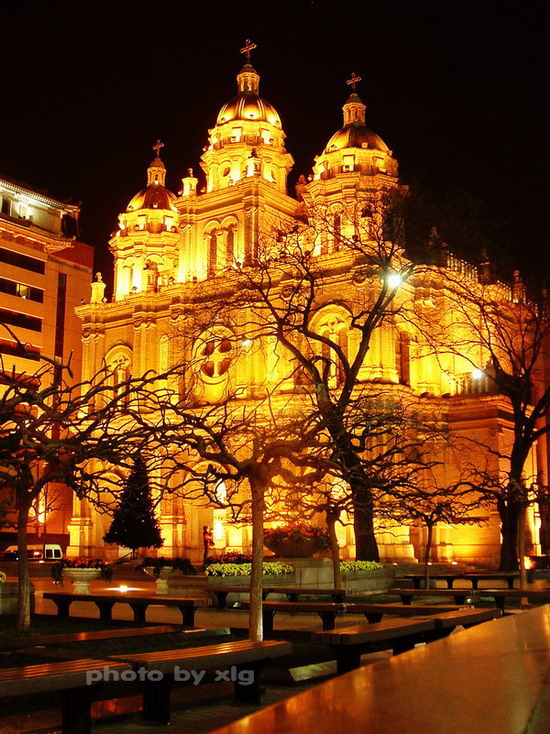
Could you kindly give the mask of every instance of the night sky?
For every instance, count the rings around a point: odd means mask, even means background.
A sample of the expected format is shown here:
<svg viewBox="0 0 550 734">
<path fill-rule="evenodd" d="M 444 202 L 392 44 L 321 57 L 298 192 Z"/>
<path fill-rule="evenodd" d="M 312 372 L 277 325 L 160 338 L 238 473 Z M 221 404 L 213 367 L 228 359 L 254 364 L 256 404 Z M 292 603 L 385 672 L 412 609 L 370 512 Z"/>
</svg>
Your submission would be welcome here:
<svg viewBox="0 0 550 734">
<path fill-rule="evenodd" d="M 199 169 L 199 157 L 221 106 L 236 93 L 236 75 L 244 61 L 238 52 L 247 37 L 259 44 L 251 60 L 261 76 L 260 93 L 279 110 L 287 137 L 287 148 L 296 161 L 289 190 L 300 173 L 309 174 L 314 157 L 342 123 L 341 107 L 350 91 L 345 82 L 353 71 L 364 78 L 357 90 L 367 106 L 367 124 L 385 140 L 399 161 L 402 178 L 438 191 L 466 191 L 500 223 L 493 258 L 512 257 L 526 270 L 546 268 L 547 130 L 542 111 L 547 101 L 547 21 L 543 2 L 442 1 L 269 2 L 196 2 L 188 0 L 89 2 L 85 0 L 37 2 L 3 3 L 0 31 L 2 82 L 0 89 L 0 173 L 48 190 L 55 197 L 82 201 L 82 239 L 96 247 L 97 268 L 110 270 L 106 243 L 128 201 L 145 184 L 147 167 L 153 157 L 151 146 L 158 137 L 166 144 L 161 153 L 168 170 L 167 185 L 176 192 L 188 166 Z"/>
</svg>

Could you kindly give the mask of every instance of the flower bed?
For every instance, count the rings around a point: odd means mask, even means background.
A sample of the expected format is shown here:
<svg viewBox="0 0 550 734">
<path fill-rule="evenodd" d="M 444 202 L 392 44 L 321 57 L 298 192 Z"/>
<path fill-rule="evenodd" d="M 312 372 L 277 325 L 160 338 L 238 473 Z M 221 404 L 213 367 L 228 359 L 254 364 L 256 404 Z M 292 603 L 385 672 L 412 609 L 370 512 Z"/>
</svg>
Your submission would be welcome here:
<svg viewBox="0 0 550 734">
<path fill-rule="evenodd" d="M 0 569 L 0 584 L 5 582 L 7 578 L 6 574 L 2 571 Z"/>
<path fill-rule="evenodd" d="M 252 563 L 212 563 L 204 570 L 207 577 L 230 577 L 243 576 L 250 577 Z M 295 571 L 290 565 L 280 562 L 263 562 L 263 576 L 275 576 L 280 575 L 291 574 Z"/>
<path fill-rule="evenodd" d="M 207 567 L 213 564 L 236 564 L 251 563 L 252 557 L 251 555 L 235 551 L 230 551 L 225 553 L 213 556 L 206 559 L 205 566 Z"/>
<path fill-rule="evenodd" d="M 330 547 L 330 541 L 327 529 L 303 523 L 283 526 L 264 530 L 264 545 L 278 556 L 287 557 L 308 557 L 321 550 L 325 550 Z"/>
<path fill-rule="evenodd" d="M 379 571 L 383 569 L 383 565 L 380 563 L 372 561 L 340 561 L 340 569 L 342 573 L 351 573 L 375 571 Z"/>
<path fill-rule="evenodd" d="M 63 559 L 53 564 L 51 570 L 51 576 L 55 582 L 63 584 L 63 569 L 75 569 L 98 570 L 100 579 L 110 581 L 112 578 L 112 571 L 111 566 L 105 563 L 102 559 L 92 558 L 78 558 L 74 559 Z"/>
<path fill-rule="evenodd" d="M 183 575 L 196 575 L 196 570 L 188 558 L 175 558 L 157 557 L 159 558 L 146 557 L 136 568 L 140 570 L 148 569 L 152 569 L 152 574 L 154 578 L 158 578 L 163 569 L 171 569 L 174 571 L 181 571 Z"/>
</svg>

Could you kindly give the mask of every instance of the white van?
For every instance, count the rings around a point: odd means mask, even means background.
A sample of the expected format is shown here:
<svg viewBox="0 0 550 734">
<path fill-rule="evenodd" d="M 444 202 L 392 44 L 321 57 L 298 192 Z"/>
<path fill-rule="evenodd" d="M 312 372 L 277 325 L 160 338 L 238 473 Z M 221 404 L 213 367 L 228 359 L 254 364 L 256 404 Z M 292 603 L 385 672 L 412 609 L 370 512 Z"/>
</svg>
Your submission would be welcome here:
<svg viewBox="0 0 550 734">
<path fill-rule="evenodd" d="M 52 561 L 61 560 L 63 553 L 60 545 L 56 544 L 52 544 L 36 545 L 34 544 L 27 547 L 27 553 L 29 560 L 46 561 Z M 4 560 L 17 560 L 18 557 L 17 546 L 13 545 L 6 549 L 1 555 Z"/>
</svg>

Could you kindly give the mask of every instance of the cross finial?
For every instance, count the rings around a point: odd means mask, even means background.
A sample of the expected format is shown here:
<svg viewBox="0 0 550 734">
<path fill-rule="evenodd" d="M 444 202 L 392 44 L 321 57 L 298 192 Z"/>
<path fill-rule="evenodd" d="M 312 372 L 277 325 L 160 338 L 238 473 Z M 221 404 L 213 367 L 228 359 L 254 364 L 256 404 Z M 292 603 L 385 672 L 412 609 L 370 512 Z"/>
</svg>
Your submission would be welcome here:
<svg viewBox="0 0 550 734">
<path fill-rule="evenodd" d="M 350 79 L 349 78 L 346 82 L 347 85 L 351 85 L 354 93 L 356 90 L 356 84 L 362 80 L 361 76 L 356 76 L 355 72 L 353 72 Z"/>
<path fill-rule="evenodd" d="M 246 39 L 245 46 L 239 50 L 241 54 L 246 54 L 246 64 L 250 64 L 250 54 L 251 50 L 257 48 L 257 44 L 252 42 L 250 39 Z"/>
<path fill-rule="evenodd" d="M 162 143 L 158 138 L 154 146 L 152 146 L 152 149 L 156 151 L 156 155 L 157 159 L 159 157 L 159 153 L 161 148 L 164 147 L 164 143 Z"/>
</svg>

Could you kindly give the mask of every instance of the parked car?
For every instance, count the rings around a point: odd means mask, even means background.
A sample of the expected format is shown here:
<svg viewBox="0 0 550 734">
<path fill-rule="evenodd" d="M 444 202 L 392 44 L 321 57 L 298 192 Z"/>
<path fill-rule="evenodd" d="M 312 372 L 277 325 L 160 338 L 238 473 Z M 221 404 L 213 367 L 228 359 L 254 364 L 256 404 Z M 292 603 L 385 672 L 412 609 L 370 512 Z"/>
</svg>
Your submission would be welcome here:
<svg viewBox="0 0 550 734">
<path fill-rule="evenodd" d="M 29 560 L 38 561 L 55 561 L 60 560 L 63 556 L 63 552 L 61 546 L 57 544 L 48 544 L 38 545 L 34 544 L 27 547 L 27 553 Z M 18 560 L 18 555 L 17 546 L 13 545 L 8 547 L 5 551 L 0 552 L 0 559 L 5 560 Z"/>
</svg>

